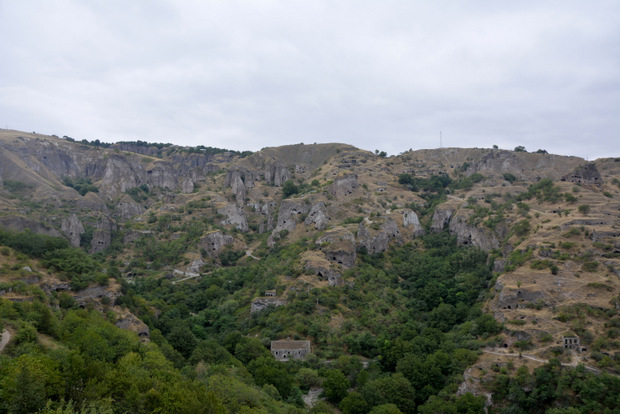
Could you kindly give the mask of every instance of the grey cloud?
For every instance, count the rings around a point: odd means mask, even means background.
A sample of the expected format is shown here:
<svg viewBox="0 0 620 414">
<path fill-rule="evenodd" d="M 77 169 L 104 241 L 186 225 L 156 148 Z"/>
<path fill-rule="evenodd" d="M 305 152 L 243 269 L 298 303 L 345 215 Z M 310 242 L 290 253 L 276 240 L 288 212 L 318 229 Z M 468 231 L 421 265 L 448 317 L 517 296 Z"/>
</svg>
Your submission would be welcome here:
<svg viewBox="0 0 620 414">
<path fill-rule="evenodd" d="M 298 142 L 346 142 L 368 150 L 383 149 L 391 153 L 439 146 L 439 130 L 443 131 L 443 146 L 518 146 L 592 158 L 619 154 L 620 60 L 617 45 L 620 40 L 620 3 L 613 1 L 432 2 L 395 0 L 378 3 L 346 1 L 198 2 L 188 1 L 82 2 L 75 0 L 53 1 L 0 2 L 0 39 L 0 53 L 5 63 L 0 66 L 0 126 L 106 141 L 137 139 L 193 145 L 203 144 L 238 149 L 252 149 Z"/>
</svg>

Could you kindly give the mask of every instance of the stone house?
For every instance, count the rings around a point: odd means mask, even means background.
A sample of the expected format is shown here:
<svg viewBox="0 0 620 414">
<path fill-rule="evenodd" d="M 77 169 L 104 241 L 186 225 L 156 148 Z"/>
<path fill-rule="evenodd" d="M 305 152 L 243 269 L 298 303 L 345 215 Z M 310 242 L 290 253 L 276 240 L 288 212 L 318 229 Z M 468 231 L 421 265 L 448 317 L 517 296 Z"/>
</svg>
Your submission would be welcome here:
<svg viewBox="0 0 620 414">
<path fill-rule="evenodd" d="M 580 343 L 580 341 L 578 337 L 563 337 L 563 348 L 565 349 L 576 350 L 577 352 L 581 352 L 582 350 Z"/>
<path fill-rule="evenodd" d="M 304 359 L 307 354 L 311 352 L 311 348 L 310 341 L 306 340 L 293 340 L 288 339 L 284 340 L 271 341 L 271 351 L 277 361 L 286 361 L 292 359 Z"/>
</svg>

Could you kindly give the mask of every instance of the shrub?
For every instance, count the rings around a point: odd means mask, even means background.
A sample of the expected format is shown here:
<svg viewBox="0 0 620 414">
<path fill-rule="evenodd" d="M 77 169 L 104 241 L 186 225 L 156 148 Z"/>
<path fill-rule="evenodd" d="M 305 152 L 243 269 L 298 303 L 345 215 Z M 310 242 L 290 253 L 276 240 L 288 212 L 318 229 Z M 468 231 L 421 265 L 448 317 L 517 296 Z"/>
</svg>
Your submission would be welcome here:
<svg viewBox="0 0 620 414">
<path fill-rule="evenodd" d="M 589 205 L 587 204 L 583 204 L 578 207 L 578 211 L 584 215 L 584 216 L 588 214 L 590 214 L 589 213 L 591 209 Z"/>
</svg>

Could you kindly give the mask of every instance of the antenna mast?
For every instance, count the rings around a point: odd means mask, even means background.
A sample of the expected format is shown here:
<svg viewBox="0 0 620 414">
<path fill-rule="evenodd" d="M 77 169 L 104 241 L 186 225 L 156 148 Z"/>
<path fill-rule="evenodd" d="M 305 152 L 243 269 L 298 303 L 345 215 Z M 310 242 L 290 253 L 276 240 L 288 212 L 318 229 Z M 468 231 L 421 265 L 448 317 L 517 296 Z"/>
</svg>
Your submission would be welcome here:
<svg viewBox="0 0 620 414">
<path fill-rule="evenodd" d="M 440 148 L 442 148 L 442 131 L 440 131 Z"/>
</svg>

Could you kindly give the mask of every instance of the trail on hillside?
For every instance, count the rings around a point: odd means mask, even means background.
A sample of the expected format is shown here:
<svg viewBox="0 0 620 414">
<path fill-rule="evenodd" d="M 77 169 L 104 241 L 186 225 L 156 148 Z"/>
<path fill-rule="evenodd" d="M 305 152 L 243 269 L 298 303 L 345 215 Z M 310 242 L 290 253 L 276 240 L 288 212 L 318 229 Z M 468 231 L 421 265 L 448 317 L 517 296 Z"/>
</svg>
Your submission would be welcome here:
<svg viewBox="0 0 620 414">
<path fill-rule="evenodd" d="M 482 352 L 495 355 L 502 356 L 508 356 L 513 357 L 526 358 L 537 362 L 544 363 L 548 363 L 549 361 L 545 359 L 541 359 L 530 355 L 515 353 L 507 353 L 488 350 L 484 349 Z M 607 372 L 591 366 L 583 365 L 585 369 L 596 374 L 600 374 L 604 372 L 609 375 L 614 376 L 620 378 L 620 375 L 615 374 Z M 577 361 L 573 361 L 569 363 L 561 363 L 561 366 L 574 368 L 577 367 L 578 363 Z"/>
</svg>

